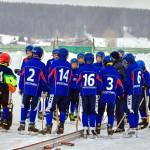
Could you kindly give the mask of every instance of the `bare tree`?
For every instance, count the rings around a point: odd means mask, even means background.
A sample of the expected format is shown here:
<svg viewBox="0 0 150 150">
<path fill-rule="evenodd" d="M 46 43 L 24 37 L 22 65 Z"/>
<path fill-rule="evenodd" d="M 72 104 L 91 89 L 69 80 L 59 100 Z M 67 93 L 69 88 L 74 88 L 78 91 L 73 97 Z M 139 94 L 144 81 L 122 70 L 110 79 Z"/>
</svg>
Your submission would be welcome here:
<svg viewBox="0 0 150 150">
<path fill-rule="evenodd" d="M 108 29 L 104 31 L 104 36 L 107 47 L 116 47 L 116 39 L 117 39 L 119 35 L 118 32 L 111 29 Z"/>
</svg>

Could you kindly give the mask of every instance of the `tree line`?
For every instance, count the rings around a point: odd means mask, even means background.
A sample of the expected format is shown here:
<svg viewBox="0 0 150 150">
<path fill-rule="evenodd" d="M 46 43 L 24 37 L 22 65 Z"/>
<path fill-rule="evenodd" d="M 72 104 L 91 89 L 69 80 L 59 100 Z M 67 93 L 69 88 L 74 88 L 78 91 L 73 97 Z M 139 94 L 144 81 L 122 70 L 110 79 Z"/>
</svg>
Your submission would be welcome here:
<svg viewBox="0 0 150 150">
<path fill-rule="evenodd" d="M 77 37 L 81 38 L 86 35 L 84 35 L 85 29 L 87 33 L 91 34 L 95 37 L 108 37 L 112 33 L 110 38 L 117 37 L 123 37 L 123 26 L 131 27 L 130 33 L 138 37 L 150 37 L 150 10 L 137 9 L 117 8 L 95 7 L 72 6 L 66 5 L 58 5 L 38 4 L 18 3 L 14 3 L 0 2 L 0 33 L 5 34 L 23 36 L 31 37 L 36 38 L 52 38 L 58 36 L 61 38 Z"/>
</svg>

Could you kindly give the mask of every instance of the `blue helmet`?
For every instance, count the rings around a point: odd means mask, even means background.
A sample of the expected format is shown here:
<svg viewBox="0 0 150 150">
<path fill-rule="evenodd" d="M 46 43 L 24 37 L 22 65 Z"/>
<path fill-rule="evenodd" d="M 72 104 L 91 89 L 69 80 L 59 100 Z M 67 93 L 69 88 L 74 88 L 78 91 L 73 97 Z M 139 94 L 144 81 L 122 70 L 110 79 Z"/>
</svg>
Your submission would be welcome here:
<svg viewBox="0 0 150 150">
<path fill-rule="evenodd" d="M 146 68 L 145 65 L 144 61 L 140 60 L 138 60 L 137 63 L 140 67 L 142 70 Z"/>
<path fill-rule="evenodd" d="M 58 49 L 54 49 L 52 52 L 52 55 L 60 53 L 59 52 L 59 50 Z"/>
<path fill-rule="evenodd" d="M 1 55 L 3 52 L 0 52 Z"/>
<path fill-rule="evenodd" d="M 82 58 L 84 58 L 85 55 L 83 53 L 79 53 L 77 56 L 77 59 Z"/>
<path fill-rule="evenodd" d="M 125 54 L 124 50 L 120 49 L 116 52 L 120 53 L 118 52 L 122 53 L 123 57 Z"/>
<path fill-rule="evenodd" d="M 104 52 L 100 51 L 96 53 L 96 57 L 102 57 L 102 60 L 105 56 Z"/>
<path fill-rule="evenodd" d="M 123 56 L 123 60 L 126 64 L 130 65 L 131 63 L 135 61 L 135 56 L 133 54 L 129 53 L 128 53 Z"/>
<path fill-rule="evenodd" d="M 70 60 L 71 65 L 73 63 L 77 63 L 78 65 L 78 59 L 74 58 Z"/>
<path fill-rule="evenodd" d="M 25 50 L 27 54 L 27 51 L 32 51 L 33 50 L 33 46 L 32 45 L 27 45 L 29 46 L 26 46 Z"/>
<path fill-rule="evenodd" d="M 65 58 L 66 59 L 67 58 L 69 53 L 67 49 L 65 48 L 60 48 L 59 51 L 58 55 L 60 59 L 61 58 Z"/>
<path fill-rule="evenodd" d="M 85 63 L 93 63 L 94 61 L 94 55 L 91 53 L 87 53 L 84 55 Z"/>
<path fill-rule="evenodd" d="M 36 47 L 34 47 L 32 51 L 32 55 L 35 56 L 39 57 L 40 59 L 43 55 L 43 51 L 44 52 L 42 48 L 38 46 Z"/>
<path fill-rule="evenodd" d="M 108 64 L 113 65 L 113 57 L 111 56 L 105 56 L 103 60 L 104 67 L 105 66 Z"/>
</svg>

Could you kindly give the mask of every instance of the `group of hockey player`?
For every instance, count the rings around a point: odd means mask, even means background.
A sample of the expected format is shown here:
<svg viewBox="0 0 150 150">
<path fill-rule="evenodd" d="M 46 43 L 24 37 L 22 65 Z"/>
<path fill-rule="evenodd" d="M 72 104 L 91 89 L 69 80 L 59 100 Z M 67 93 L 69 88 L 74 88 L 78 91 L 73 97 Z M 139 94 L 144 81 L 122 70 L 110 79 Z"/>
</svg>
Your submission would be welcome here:
<svg viewBox="0 0 150 150">
<path fill-rule="evenodd" d="M 71 121 L 75 121 L 77 115 L 79 120 L 80 111 L 78 111 L 81 106 L 82 120 L 84 137 L 90 136 L 95 137 L 100 135 L 101 127 L 106 117 L 105 110 L 106 109 L 108 119 L 107 128 L 109 137 L 115 133 L 123 133 L 127 138 L 133 135 L 137 136 L 138 128 L 143 129 L 147 127 L 149 123 L 148 106 L 150 82 L 150 74 L 146 69 L 144 61 L 141 60 L 135 61 L 135 56 L 130 53 L 125 54 L 124 50 L 113 51 L 110 55 L 105 56 L 104 52 L 100 51 L 96 53 L 96 63 L 94 63 L 94 55 L 91 53 L 79 53 L 76 58 L 72 58 L 70 62 L 67 61 L 69 53 L 66 48 L 54 49 L 52 53 L 53 59 L 48 60 L 46 65 L 41 61 L 43 56 L 44 50 L 40 47 L 34 47 L 30 45 L 26 47 L 27 58 L 24 59 L 22 64 L 21 69 L 14 69 L 19 78 L 19 93 L 22 97 L 20 126 L 18 127 L 18 131 L 21 132 L 25 130 L 26 122 L 29 111 L 29 122 L 28 131 L 43 134 L 51 134 L 52 132 L 54 114 L 57 114 L 57 118 L 59 122 L 56 133 L 59 134 L 63 134 L 65 121 L 68 115 Z M 9 66 L 10 58 L 9 54 L 5 53 L 0 53 L 0 94 L 1 116 L 1 120 L 0 125 L 3 129 L 8 130 L 10 129 L 12 122 L 12 113 L 10 108 L 11 100 L 11 94 L 14 93 L 17 85 L 16 78 Z M 40 130 L 35 127 L 35 121 L 37 113 L 41 106 L 41 99 L 45 99 L 45 109 L 46 125 L 44 129 Z M 124 118 L 129 122 L 129 128 L 125 131 L 125 125 Z M 115 119 L 117 123 L 117 128 L 113 131 L 113 126 Z M 141 116 L 142 122 L 139 123 L 139 110 Z M 59 111 L 59 117 L 58 114 L 58 109 Z"/>
</svg>

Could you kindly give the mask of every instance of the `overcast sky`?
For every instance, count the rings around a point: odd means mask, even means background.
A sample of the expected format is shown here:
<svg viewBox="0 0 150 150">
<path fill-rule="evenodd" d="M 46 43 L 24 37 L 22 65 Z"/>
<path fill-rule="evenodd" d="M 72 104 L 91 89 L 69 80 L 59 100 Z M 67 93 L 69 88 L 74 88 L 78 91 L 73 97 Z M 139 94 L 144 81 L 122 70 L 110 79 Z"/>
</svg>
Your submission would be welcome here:
<svg viewBox="0 0 150 150">
<path fill-rule="evenodd" d="M 118 7 L 122 7 L 133 8 L 137 8 L 150 9 L 150 0 L 0 0 L 0 1 L 15 2 L 25 2 L 40 3 L 57 4 L 65 4 L 74 5 L 91 6 L 101 6 Z"/>
</svg>

